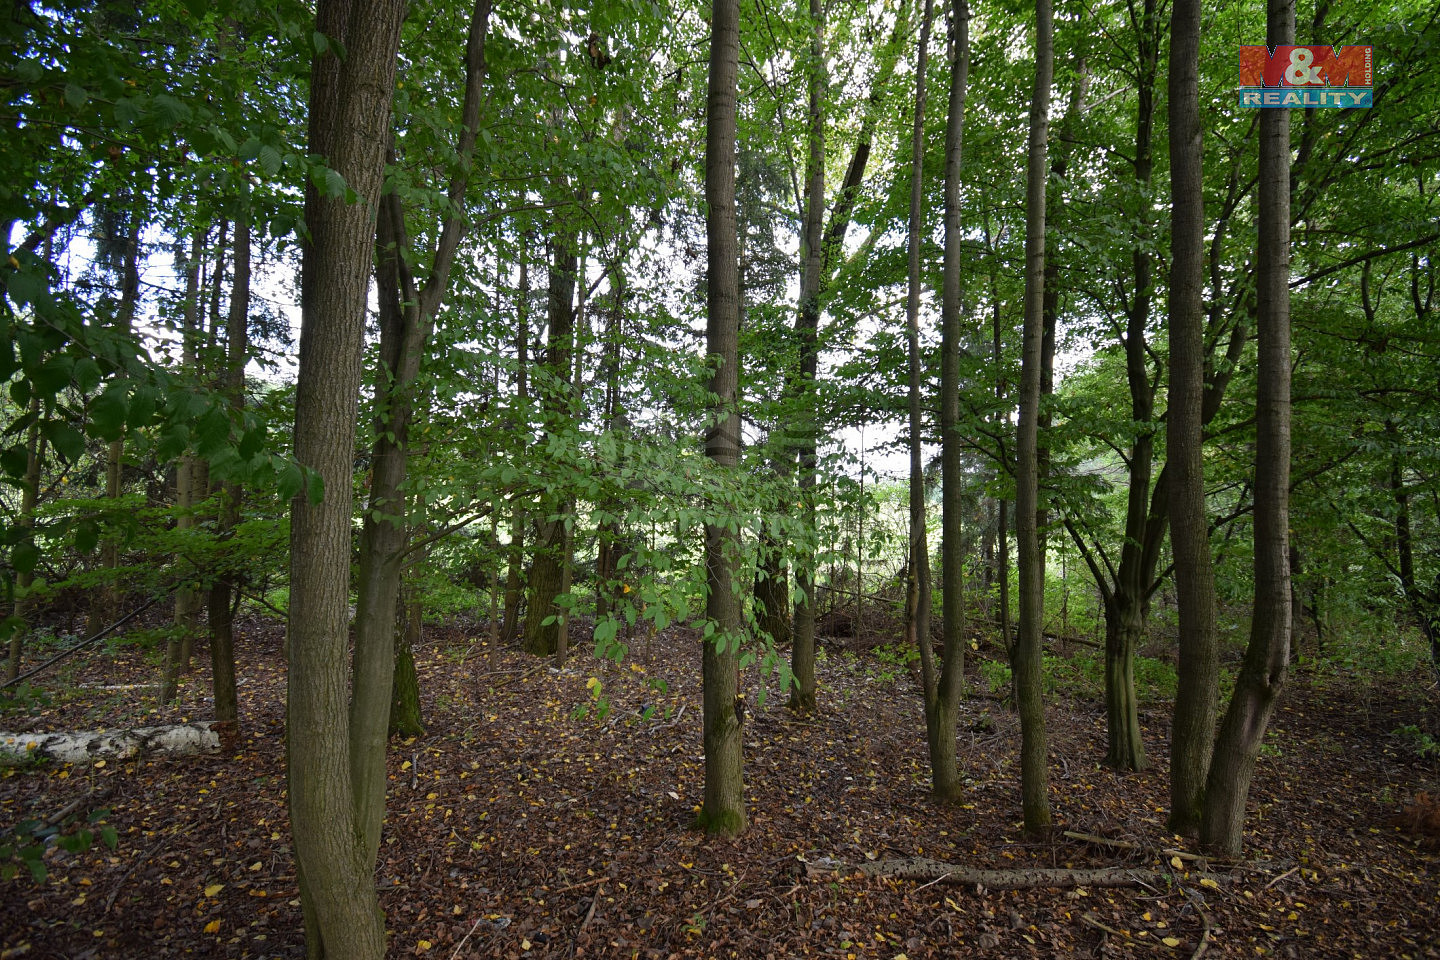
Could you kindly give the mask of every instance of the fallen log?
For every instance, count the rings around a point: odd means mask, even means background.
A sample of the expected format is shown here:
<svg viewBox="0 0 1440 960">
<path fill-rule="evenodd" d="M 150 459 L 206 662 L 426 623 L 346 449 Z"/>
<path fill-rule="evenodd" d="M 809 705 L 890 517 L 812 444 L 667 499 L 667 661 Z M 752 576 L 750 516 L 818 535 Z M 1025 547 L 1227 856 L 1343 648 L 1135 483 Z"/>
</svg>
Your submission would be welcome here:
<svg viewBox="0 0 1440 960">
<path fill-rule="evenodd" d="M 983 887 L 994 890 L 1037 889 L 1057 889 L 1081 887 L 1111 887 L 1163 885 L 1166 879 L 1157 872 L 1118 867 L 1083 869 L 1037 868 L 985 869 L 969 868 L 922 857 L 916 857 L 851 864 L 825 858 L 805 863 L 809 877 L 827 876 L 837 873 L 857 873 L 869 877 L 884 877 Z"/>
<path fill-rule="evenodd" d="M 126 730 L 43 733 L 0 733 L 0 764 L 10 765 L 32 761 L 38 758 L 74 763 L 103 758 L 128 758 L 145 755 L 190 756 L 217 752 L 221 744 L 221 733 L 216 722 L 207 721 L 154 727 L 139 727 Z"/>
</svg>

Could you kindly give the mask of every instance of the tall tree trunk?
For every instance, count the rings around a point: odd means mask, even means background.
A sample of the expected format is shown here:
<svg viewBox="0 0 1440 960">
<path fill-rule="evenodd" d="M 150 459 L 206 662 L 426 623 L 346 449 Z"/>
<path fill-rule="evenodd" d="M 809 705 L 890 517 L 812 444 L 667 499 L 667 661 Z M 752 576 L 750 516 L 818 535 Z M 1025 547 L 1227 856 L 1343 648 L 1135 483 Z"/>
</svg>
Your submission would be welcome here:
<svg viewBox="0 0 1440 960">
<path fill-rule="evenodd" d="M 523 568 L 525 535 L 527 524 L 526 513 L 518 496 L 511 496 L 511 509 L 509 543 L 507 547 L 507 569 L 501 639 L 503 643 L 512 643 L 519 635 L 519 616 L 523 591 Z M 527 427 L 529 400 L 528 378 L 529 352 L 529 301 L 531 293 L 528 256 L 526 252 L 528 242 L 521 245 L 516 317 L 517 366 L 516 371 L 516 390 L 519 421 L 513 425 L 516 430 L 523 430 Z"/>
<path fill-rule="evenodd" d="M 951 7 L 951 74 L 947 112 L 944 170 L 944 258 L 941 293 L 942 353 L 940 418 L 942 473 L 942 594 L 943 640 L 940 674 L 926 678 L 927 729 L 934 795 L 944 801 L 957 801 L 963 790 L 956 761 L 955 734 L 964 682 L 963 675 L 966 631 L 963 589 L 965 484 L 962 462 L 964 439 L 960 433 L 960 366 L 963 332 L 962 272 L 964 236 L 961 213 L 961 179 L 963 155 L 963 128 L 969 64 L 968 0 L 953 0 Z"/>
<path fill-rule="evenodd" d="M 537 523 L 533 559 L 528 579 L 523 647 L 530 654 L 552 657 L 560 646 L 560 636 L 565 627 L 564 611 L 554 602 L 563 591 L 568 539 L 565 521 L 572 508 L 570 504 L 553 496 L 543 498 Z M 548 281 L 547 318 L 549 330 L 544 365 L 548 374 L 541 392 L 548 432 L 564 430 L 571 419 L 571 386 L 575 312 L 574 300 L 578 263 L 576 235 L 563 227 L 554 239 Z"/>
<path fill-rule="evenodd" d="M 466 194 L 467 175 L 460 171 L 449 182 L 447 212 L 440 225 L 428 280 L 419 285 L 406 258 L 411 245 L 400 192 L 393 190 L 380 199 L 375 240 L 380 329 L 380 368 L 376 375 L 376 430 L 371 454 L 372 476 L 361 534 L 350 713 L 351 772 L 356 808 L 367 862 L 373 861 L 378 850 L 385 803 L 385 757 L 390 725 L 387 707 L 394 699 L 397 604 L 409 524 L 404 484 L 408 473 L 409 435 L 414 416 L 416 381 L 437 314 L 447 291 L 451 267 L 465 228 L 458 212 Z M 478 134 L 490 0 L 476 0 L 469 25 L 464 65 L 462 123 L 456 147 L 462 172 L 467 168 Z"/>
<path fill-rule="evenodd" d="M 1254 599 L 1251 633 L 1244 660 L 1218 736 L 1204 798 L 1201 840 L 1206 848 L 1229 857 L 1239 855 L 1242 845 L 1245 806 L 1258 752 L 1286 676 L 1291 627 L 1288 551 L 1288 495 L 1290 468 L 1290 326 L 1289 305 L 1290 221 L 1290 117 L 1287 108 L 1261 111 L 1258 194 L 1257 305 L 1258 346 L 1254 518 Z M 1295 16 L 1293 0 L 1267 0 L 1267 43 L 1273 46 L 1294 43 Z"/>
<path fill-rule="evenodd" d="M 1173 0 L 1168 97 L 1172 203 L 1171 270 L 1169 293 L 1169 400 L 1167 424 L 1167 477 L 1171 514 L 1170 526 L 1178 611 L 1178 682 L 1171 736 L 1171 808 L 1167 828 L 1180 835 L 1194 835 L 1200 825 L 1204 786 L 1210 763 L 1217 709 L 1219 671 L 1215 589 L 1204 488 L 1202 408 L 1204 397 L 1204 224 L 1202 127 L 1199 114 L 1200 0 Z"/>
<path fill-rule="evenodd" d="M 1050 0 L 1036 0 L 1035 75 L 1030 111 L 1026 208 L 1026 279 L 1017 447 L 1016 530 L 1020 602 L 1018 635 L 1011 660 L 1022 731 L 1021 759 L 1022 801 L 1024 829 L 1031 834 L 1048 829 L 1052 822 L 1048 796 L 1047 748 L 1041 686 L 1044 568 L 1038 529 L 1038 432 L 1042 353 L 1048 113 L 1053 70 L 1052 10 Z"/>
<path fill-rule="evenodd" d="M 248 350 L 248 325 L 251 278 L 249 190 L 242 197 L 234 226 L 234 270 L 226 333 L 226 365 L 223 377 L 224 389 L 232 409 L 238 416 L 245 406 L 245 368 Z M 238 718 L 234 649 L 234 614 L 241 584 L 239 575 L 233 570 L 227 570 L 211 585 L 209 601 L 210 652 L 216 721 L 235 722 Z M 224 483 L 217 514 L 216 534 L 222 541 L 230 538 L 240 519 L 243 490 L 239 483 Z"/>
<path fill-rule="evenodd" d="M 819 415 L 816 379 L 819 353 L 818 333 L 824 252 L 825 153 L 826 147 L 824 105 L 828 80 L 824 51 L 825 15 L 821 0 L 807 0 L 810 27 L 808 156 L 801 242 L 803 264 L 796 329 L 799 336 L 798 418 L 802 424 L 798 447 L 800 500 L 805 528 L 815 531 L 817 518 L 815 501 Z M 799 557 L 795 572 L 796 598 L 793 623 L 791 709 L 802 714 L 816 710 L 815 644 L 815 555 L 809 548 Z"/>
<path fill-rule="evenodd" d="M 934 13 L 933 0 L 925 0 L 917 56 L 914 113 L 911 141 L 911 172 L 907 238 L 908 266 L 906 328 L 908 371 L 908 442 L 909 464 L 908 503 L 908 549 L 906 571 L 906 638 L 919 652 L 922 670 L 922 692 L 926 705 L 927 743 L 930 729 L 930 690 L 939 684 L 930 634 L 931 578 L 930 579 L 923 452 L 923 386 L 925 379 L 919 340 L 919 313 L 921 290 L 921 252 L 925 117 L 927 101 L 928 52 Z M 935 764 L 932 756 L 932 770 L 942 769 Z"/>
<path fill-rule="evenodd" d="M 319 0 L 316 30 L 333 41 L 313 62 L 309 112 L 309 149 L 340 175 L 355 197 L 323 196 L 312 177 L 307 185 L 302 273 L 302 322 L 294 433 L 295 458 L 308 472 L 306 488 L 292 500 L 291 577 L 288 634 L 290 654 L 287 702 L 289 806 L 310 958 L 377 960 L 385 955 L 384 925 L 373 882 L 374 861 L 352 781 L 353 755 L 346 699 L 352 511 L 352 472 L 367 294 L 396 71 L 400 34 L 406 6 L 403 0 Z M 390 696 L 388 686 L 380 696 L 359 706 L 382 714 Z M 364 749 L 383 752 L 383 742 L 366 741 Z"/>
<path fill-rule="evenodd" d="M 161 703 L 170 703 L 175 699 L 182 658 L 182 636 L 192 635 L 197 628 L 202 599 L 198 582 L 191 582 L 176 591 L 172 635 L 167 643 L 161 688 Z M 196 231 L 192 237 L 185 267 L 185 289 L 183 301 L 182 352 L 182 366 L 188 375 L 199 379 L 200 373 L 197 363 L 197 342 L 201 312 L 200 293 L 200 266 L 204 243 L 204 231 Z M 180 457 L 176 467 L 176 531 L 185 534 L 196 527 L 195 506 L 204 500 L 207 492 L 199 489 L 200 459 L 188 453 Z M 185 571 L 193 576 L 200 571 L 192 570 Z"/>
<path fill-rule="evenodd" d="M 133 211 L 130 216 L 133 220 L 125 240 L 121 271 L 121 295 L 115 318 L 115 325 L 122 335 L 129 335 L 138 304 L 140 279 L 138 261 L 141 226 L 139 214 Z M 109 534 L 101 542 L 100 566 L 111 574 L 98 591 L 91 605 L 87 635 L 92 636 L 103 630 L 118 617 L 119 590 L 113 574 L 119 565 L 120 542 L 114 534 Z M 121 436 L 107 445 L 104 498 L 112 502 L 121 496 L 124 440 Z"/>
<path fill-rule="evenodd" d="M 26 454 L 27 462 L 21 495 L 20 511 L 15 523 L 25 537 L 34 527 L 34 515 L 38 500 L 40 477 L 44 454 L 44 440 L 39 429 L 40 400 L 37 394 L 31 398 L 28 412 L 32 422 L 26 433 Z M 8 658 L 5 679 L 7 683 L 16 680 L 20 674 L 25 635 L 28 629 L 28 618 L 34 600 L 27 595 L 33 583 L 33 568 L 17 572 L 15 586 L 17 598 L 13 610 L 19 623 L 12 625 L 8 646 Z M 8 232 L 5 236 L 8 243 Z"/>
<path fill-rule="evenodd" d="M 705 440 L 706 453 L 720 472 L 734 472 L 738 462 L 741 429 L 738 408 L 739 363 L 738 332 L 740 314 L 735 189 L 735 152 L 739 41 L 738 0 L 713 0 L 707 101 L 705 191 L 707 210 L 707 355 L 717 365 L 708 387 L 714 399 Z M 738 656 L 744 622 L 733 585 L 738 557 L 738 539 L 723 517 L 713 516 L 705 524 L 706 614 L 715 634 L 704 639 L 702 661 L 705 785 L 699 824 L 708 835 L 734 836 L 744 831 L 746 820 L 743 791 L 743 712 L 738 687 Z M 710 510 L 728 509 L 712 502 Z"/>
</svg>

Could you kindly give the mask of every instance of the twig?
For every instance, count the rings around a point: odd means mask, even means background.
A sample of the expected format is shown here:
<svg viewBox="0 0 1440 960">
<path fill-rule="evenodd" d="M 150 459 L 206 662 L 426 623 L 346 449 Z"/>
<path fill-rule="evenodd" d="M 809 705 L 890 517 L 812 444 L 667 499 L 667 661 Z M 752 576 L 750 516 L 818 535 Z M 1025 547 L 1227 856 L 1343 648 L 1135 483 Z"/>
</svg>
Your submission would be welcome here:
<svg viewBox="0 0 1440 960">
<path fill-rule="evenodd" d="M 1293 874 L 1300 870 L 1300 866 L 1297 865 L 1276 877 L 1266 884 L 1263 889 L 1268 890 L 1275 886 Z"/>
<path fill-rule="evenodd" d="M 450 960 L 454 960 L 459 955 L 460 951 L 484 918 L 482 916 L 477 918 L 468 932 L 457 945 Z"/>
<path fill-rule="evenodd" d="M 601 876 L 555 889 L 551 893 L 556 895 L 580 889 L 607 882 L 610 878 L 606 876 Z"/>
<path fill-rule="evenodd" d="M 1075 840 L 1117 849 L 1149 853 L 1167 858 L 1177 857 L 1184 861 L 1199 862 L 1208 860 L 1205 856 L 1171 848 L 1150 848 L 1134 842 L 1104 837 L 1072 831 L 1064 831 L 1063 836 Z"/>
<path fill-rule="evenodd" d="M 1185 894 L 1201 918 L 1203 926 L 1200 942 L 1189 960 L 1200 960 L 1204 956 L 1208 949 L 1212 929 L 1212 925 L 1207 913 L 1203 909 L 1201 898 L 1190 891 L 1186 889 Z"/>
<path fill-rule="evenodd" d="M 155 851 L 165 838 L 163 834 L 150 844 L 134 861 L 121 877 L 107 898 L 104 908 L 103 913 L 108 914 L 125 883 L 134 873 Z"/>
<path fill-rule="evenodd" d="M 1082 914 L 1080 918 L 1084 923 L 1110 934 L 1121 938 L 1131 944 L 1158 952 L 1166 952 L 1173 949 L 1160 942 L 1153 942 L 1136 938 L 1125 932 L 1107 925 L 1090 914 Z"/>
</svg>

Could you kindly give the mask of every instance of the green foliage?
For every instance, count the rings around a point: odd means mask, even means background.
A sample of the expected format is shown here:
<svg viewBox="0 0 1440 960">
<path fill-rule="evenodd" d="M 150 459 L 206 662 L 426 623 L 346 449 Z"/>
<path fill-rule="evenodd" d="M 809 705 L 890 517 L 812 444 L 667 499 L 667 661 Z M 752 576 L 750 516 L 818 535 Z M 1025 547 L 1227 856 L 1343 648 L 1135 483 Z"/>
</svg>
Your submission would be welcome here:
<svg viewBox="0 0 1440 960">
<path fill-rule="evenodd" d="M 1400 726 L 1391 733 L 1401 744 L 1404 748 L 1420 759 L 1425 760 L 1440 759 L 1440 743 L 1427 732 L 1412 724 Z"/>
<path fill-rule="evenodd" d="M 114 828 L 104 822 L 111 812 L 107 809 L 98 809 L 89 813 L 83 822 L 78 822 L 75 814 L 67 815 L 57 823 L 32 819 L 22 821 L 7 830 L 0 830 L 0 881 L 10 882 L 24 869 L 35 883 L 45 882 L 49 869 L 44 861 L 47 846 L 53 844 L 71 854 L 82 853 L 89 849 L 97 838 L 107 849 L 114 850 L 118 847 L 118 834 Z"/>
</svg>

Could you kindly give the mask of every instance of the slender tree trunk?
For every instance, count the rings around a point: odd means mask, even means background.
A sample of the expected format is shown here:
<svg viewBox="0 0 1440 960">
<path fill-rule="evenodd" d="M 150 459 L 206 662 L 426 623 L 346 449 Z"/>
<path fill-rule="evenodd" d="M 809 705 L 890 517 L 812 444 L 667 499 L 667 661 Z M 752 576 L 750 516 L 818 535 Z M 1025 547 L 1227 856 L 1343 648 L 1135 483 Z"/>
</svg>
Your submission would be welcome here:
<svg viewBox="0 0 1440 960">
<path fill-rule="evenodd" d="M 448 183 L 449 212 L 441 221 L 429 278 L 420 286 L 405 257 L 411 246 L 401 195 L 392 190 L 379 200 L 375 245 L 380 327 L 380 368 L 376 376 L 376 424 L 370 490 L 361 533 L 351 702 L 349 715 L 352 786 L 367 862 L 377 855 L 385 805 L 385 761 L 390 722 L 386 707 L 394 701 L 395 683 L 397 604 L 409 525 L 407 497 L 404 492 L 415 403 L 415 385 L 437 314 L 447 292 L 449 273 L 465 227 L 457 211 L 464 199 L 468 178 L 461 172 Z M 464 170 L 478 135 L 490 0 L 475 0 L 466 45 L 462 123 L 456 148 Z"/>
<path fill-rule="evenodd" d="M 1022 730 L 1021 767 L 1023 820 L 1026 832 L 1034 834 L 1048 829 L 1052 821 L 1048 796 L 1047 748 L 1041 686 L 1044 568 L 1038 528 L 1038 434 L 1043 326 L 1048 113 L 1053 69 L 1052 10 L 1050 0 L 1036 0 L 1035 77 L 1031 103 L 1027 168 L 1026 224 L 1026 281 L 1017 444 L 1016 531 L 1020 596 L 1019 627 L 1011 663 Z"/>
<path fill-rule="evenodd" d="M 129 334 L 138 303 L 140 282 L 138 260 L 141 225 L 138 213 L 131 212 L 133 223 L 126 238 L 121 271 L 121 295 L 114 322 L 122 334 Z M 120 542 L 112 533 L 101 541 L 100 567 L 112 573 L 99 590 L 91 606 L 87 634 L 92 636 L 104 629 L 118 617 L 119 592 L 113 574 L 119 565 Z M 124 441 L 123 436 L 110 442 L 106 449 L 105 499 L 113 501 L 121 497 Z"/>
<path fill-rule="evenodd" d="M 15 523 L 24 536 L 34 529 L 34 516 L 38 500 L 40 477 L 44 453 L 44 441 L 39 429 L 40 400 L 37 394 L 31 398 L 28 411 L 33 421 L 26 433 L 26 451 L 27 463 L 19 513 Z M 8 658 L 5 682 L 17 680 L 21 670 L 25 634 L 28 630 L 28 620 L 33 601 L 27 594 L 33 583 L 33 570 L 27 569 L 16 574 L 16 599 L 14 609 L 18 624 L 13 625 L 8 644 Z M 8 232 L 3 236 L 8 240 Z"/>
<path fill-rule="evenodd" d="M 191 582 L 176 591 L 172 634 L 167 644 L 161 688 L 161 703 L 171 703 L 176 696 L 182 651 L 182 636 L 192 635 L 197 628 L 202 602 L 199 584 Z M 202 307 L 200 301 L 200 265 L 204 244 L 203 231 L 197 231 L 192 237 L 185 269 L 185 290 L 183 302 L 182 353 L 182 366 L 189 375 L 199 379 L 196 348 Z M 206 492 L 198 489 L 199 458 L 188 453 L 181 456 L 176 466 L 176 530 L 183 535 L 196 527 L 195 506 L 205 499 Z M 193 576 L 200 571 L 192 569 L 187 571 Z"/>
<path fill-rule="evenodd" d="M 537 521 L 534 554 L 527 585 L 526 610 L 523 645 L 526 652 L 539 656 L 553 656 L 560 645 L 560 635 L 565 626 L 564 611 L 554 602 L 564 589 L 564 572 L 568 542 L 565 520 L 571 515 L 571 504 L 552 497 L 542 500 L 541 514 Z M 549 373 L 542 394 L 548 431 L 564 430 L 571 417 L 571 378 L 575 315 L 574 300 L 578 260 L 575 233 L 562 231 L 554 239 L 547 300 L 548 342 L 544 366 Z"/>
<path fill-rule="evenodd" d="M 1204 799 L 1201 841 L 1206 848 L 1227 856 L 1238 856 L 1242 846 L 1245 807 L 1258 752 L 1287 673 L 1291 627 L 1288 551 L 1288 494 L 1290 470 L 1290 159 L 1289 110 L 1271 109 L 1261 112 L 1258 212 L 1257 293 L 1258 379 L 1254 510 L 1255 590 L 1251 635 L 1232 698 L 1218 735 Z M 1295 16 L 1293 0 L 1267 0 L 1267 43 L 1273 46 L 1294 43 Z"/>
<path fill-rule="evenodd" d="M 933 0 L 925 0 L 917 53 L 916 82 L 911 143 L 911 171 L 907 242 L 908 266 L 906 330 L 908 363 L 909 533 L 906 572 L 906 639 L 919 651 L 928 743 L 930 749 L 934 792 L 942 797 L 954 791 L 954 739 L 949 737 L 948 765 L 943 745 L 932 735 L 939 723 L 932 705 L 940 682 L 930 632 L 931 588 L 923 463 L 923 405 L 922 386 L 925 380 L 919 342 L 919 313 L 921 290 L 921 252 L 925 116 L 928 96 L 927 79 L 929 47 L 934 13 Z"/>
<path fill-rule="evenodd" d="M 400 616 L 395 624 L 395 674 L 389 718 L 388 733 L 405 738 L 424 736 L 425 732 L 419 695 L 419 685 L 414 656 L 423 639 L 423 608 L 419 591 L 412 586 L 401 590 Z"/>
<path fill-rule="evenodd" d="M 338 172 L 356 199 L 322 195 L 313 180 L 307 185 L 302 273 L 302 322 L 294 440 L 295 459 L 308 471 L 306 487 L 292 502 L 287 739 L 290 813 L 309 955 L 340 960 L 378 960 L 385 955 L 384 925 L 373 882 L 374 861 L 352 782 L 353 755 L 347 705 L 349 590 L 352 536 L 352 472 L 367 294 L 401 28 L 406 6 L 403 0 L 319 0 L 316 30 L 336 42 L 316 55 L 312 71 L 309 117 L 309 150 Z M 365 710 L 382 712 L 389 699 L 388 687 L 380 700 L 363 703 Z"/>
<path fill-rule="evenodd" d="M 713 0 L 706 125 L 705 190 L 707 209 L 707 354 L 716 367 L 708 388 L 714 399 L 705 442 L 707 455 L 721 472 L 736 470 L 740 446 L 738 325 L 740 312 L 735 194 L 735 151 L 739 40 L 739 9 L 737 0 Z M 705 782 L 699 825 L 708 835 L 733 836 L 743 833 L 746 823 L 743 789 L 743 709 L 738 688 L 738 654 L 744 624 L 733 584 L 738 556 L 737 538 L 723 517 L 712 516 L 705 526 L 706 614 L 715 632 L 703 641 L 702 669 Z M 710 511 L 723 508 L 712 502 Z"/>
<path fill-rule="evenodd" d="M 227 324 L 226 365 L 223 379 L 230 406 L 238 415 L 245 407 L 245 367 L 248 350 L 248 326 L 251 276 L 249 199 L 247 190 L 234 223 L 234 270 Z M 216 721 L 238 722 L 234 648 L 234 614 L 240 588 L 240 578 L 234 570 L 227 570 L 211 585 L 209 603 L 210 648 Z M 216 534 L 222 541 L 230 538 L 240 519 L 243 489 L 234 482 L 224 484 L 216 519 Z"/>
<path fill-rule="evenodd" d="M 523 593 L 523 567 L 525 534 L 528 523 L 526 513 L 518 496 L 512 496 L 509 543 L 507 549 L 507 569 L 501 638 L 504 643 L 512 643 L 519 635 L 519 615 Z M 514 425 L 517 430 L 526 429 L 529 401 L 528 379 L 529 351 L 529 301 L 531 293 L 527 254 L 523 248 L 529 243 L 522 245 L 517 296 L 517 357 L 516 390 L 520 421 Z"/>
<path fill-rule="evenodd" d="M 808 15 L 812 33 L 810 46 L 808 150 L 804 215 L 801 238 L 803 266 L 796 328 L 800 343 L 798 395 L 802 427 L 798 445 L 799 493 L 806 529 L 816 530 L 817 449 L 819 417 L 816 377 L 818 369 L 818 331 L 824 250 L 825 151 L 826 147 L 824 106 L 828 81 L 824 51 L 825 15 L 821 0 L 808 0 Z M 815 643 L 815 554 L 809 548 L 800 555 L 795 572 L 796 598 L 793 623 L 791 709 L 802 714 L 816 710 Z"/>
<path fill-rule="evenodd" d="M 962 271 L 964 238 L 960 195 L 963 154 L 963 128 L 969 64 L 968 0 L 953 0 L 951 7 L 950 79 L 946 127 L 944 173 L 944 258 L 941 293 L 942 355 L 940 416 L 942 475 L 942 596 L 943 642 L 939 675 L 927 683 L 926 698 L 927 729 L 934 795 L 943 801 L 956 802 L 963 792 L 956 760 L 955 731 L 962 694 L 966 630 L 963 589 L 963 524 L 965 479 L 962 466 L 964 439 L 960 434 L 960 364 L 963 333 Z"/>
<path fill-rule="evenodd" d="M 1169 293 L 1169 397 L 1167 431 L 1167 466 L 1171 515 L 1170 526 L 1178 611 L 1178 682 L 1171 736 L 1171 807 L 1167 828 L 1180 835 L 1194 835 L 1199 828 L 1216 722 L 1219 671 L 1215 589 L 1204 489 L 1202 410 L 1204 398 L 1204 226 L 1202 125 L 1199 112 L 1200 0 L 1173 0 L 1168 97 L 1172 203 L 1171 274 Z"/>
</svg>

